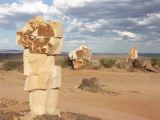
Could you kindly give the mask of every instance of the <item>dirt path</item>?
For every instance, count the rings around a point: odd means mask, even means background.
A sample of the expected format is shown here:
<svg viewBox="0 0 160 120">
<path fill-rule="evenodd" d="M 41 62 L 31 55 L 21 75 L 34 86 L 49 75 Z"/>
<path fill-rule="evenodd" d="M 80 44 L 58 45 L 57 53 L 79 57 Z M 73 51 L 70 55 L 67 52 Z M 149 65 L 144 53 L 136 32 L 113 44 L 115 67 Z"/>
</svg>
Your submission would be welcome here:
<svg viewBox="0 0 160 120">
<path fill-rule="evenodd" d="M 62 111 L 66 111 L 85 114 L 103 119 L 104 120 L 160 120 L 160 86 L 159 88 L 160 80 L 160 74 L 150 73 L 137 72 L 131 73 L 123 71 L 117 71 L 101 70 L 97 71 L 93 70 L 84 70 L 76 71 L 65 69 L 63 69 L 62 80 L 62 86 L 60 96 L 59 107 Z M 16 99 L 20 101 L 27 101 L 27 94 L 23 90 L 23 80 L 25 79 L 22 74 L 18 72 L 13 71 L 11 72 L 0 72 L 0 93 L 1 97 L 5 96 L 6 97 L 11 97 Z M 94 77 L 98 78 L 107 89 L 118 94 L 102 94 L 92 93 L 81 91 L 76 89 L 79 84 L 83 78 L 89 78 Z"/>
</svg>

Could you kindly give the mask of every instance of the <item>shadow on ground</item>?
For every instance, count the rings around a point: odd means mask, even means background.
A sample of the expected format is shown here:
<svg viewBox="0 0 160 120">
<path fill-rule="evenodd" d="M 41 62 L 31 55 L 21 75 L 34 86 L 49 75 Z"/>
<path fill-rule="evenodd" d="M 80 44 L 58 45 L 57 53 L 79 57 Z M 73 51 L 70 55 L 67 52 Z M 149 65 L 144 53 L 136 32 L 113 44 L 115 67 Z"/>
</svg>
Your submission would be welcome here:
<svg viewBox="0 0 160 120">
<path fill-rule="evenodd" d="M 62 112 L 61 114 L 61 118 L 57 117 L 59 116 L 45 115 L 37 116 L 36 118 L 30 119 L 28 117 L 28 119 L 25 117 L 27 119 L 22 118 L 25 116 L 23 114 L 18 113 L 11 111 L 5 111 L 1 110 L 0 113 L 0 120 L 96 120 L 100 120 L 100 119 L 92 117 L 82 114 L 73 113 L 69 112 Z"/>
</svg>

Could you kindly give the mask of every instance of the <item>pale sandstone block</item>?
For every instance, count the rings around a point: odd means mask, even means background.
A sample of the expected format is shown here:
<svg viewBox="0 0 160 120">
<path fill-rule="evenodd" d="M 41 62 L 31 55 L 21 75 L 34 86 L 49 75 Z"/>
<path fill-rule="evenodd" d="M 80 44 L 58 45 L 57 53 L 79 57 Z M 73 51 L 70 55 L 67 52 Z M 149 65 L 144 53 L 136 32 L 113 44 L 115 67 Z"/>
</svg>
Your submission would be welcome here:
<svg viewBox="0 0 160 120">
<path fill-rule="evenodd" d="M 31 67 L 31 69 L 30 73 L 25 82 L 25 88 L 24 86 L 25 91 L 29 91 L 37 89 L 44 89 L 55 88 L 59 88 L 61 85 L 61 67 L 55 65 L 55 60 L 54 56 L 48 56 L 44 54 L 37 54 L 29 53 L 28 58 L 29 63 Z"/>
<path fill-rule="evenodd" d="M 36 91 L 29 92 L 29 100 L 30 112 L 31 112 L 36 115 L 40 115 L 45 114 L 46 108 L 46 102 L 47 92 L 44 90 L 34 90 Z"/>
<path fill-rule="evenodd" d="M 137 48 L 133 48 L 129 51 L 128 55 L 128 59 L 129 59 L 133 60 L 138 59 L 138 49 Z"/>
<path fill-rule="evenodd" d="M 29 100 L 30 112 L 31 110 L 32 114 L 39 115 L 45 114 L 56 115 L 54 114 L 60 115 L 60 113 L 57 113 L 57 109 L 55 108 L 57 108 L 58 100 L 59 89 L 50 89 L 48 90 L 35 90 L 29 93 Z"/>
<path fill-rule="evenodd" d="M 42 72 L 40 71 L 36 74 L 30 73 L 30 74 L 27 78 L 25 82 L 25 85 L 24 90 L 26 91 L 30 91 L 40 89 L 45 89 L 43 90 L 47 89 L 58 88 L 61 86 L 61 67 L 59 66 L 54 66 L 52 70 L 50 71 L 52 72 Z"/>
<path fill-rule="evenodd" d="M 27 49 L 25 49 L 23 55 L 23 65 L 24 75 L 28 76 L 31 71 L 31 67 L 29 62 L 28 59 L 29 50 Z"/>
<path fill-rule="evenodd" d="M 48 83 L 50 81 L 51 77 L 50 78 L 51 75 L 47 72 L 38 72 L 38 74 L 33 74 L 31 73 L 27 78 L 25 82 L 25 86 L 24 90 L 27 91 L 31 91 L 37 89 L 47 89 Z"/>
<path fill-rule="evenodd" d="M 61 84 L 61 66 L 56 66 L 56 64 L 53 68 L 51 73 L 52 73 L 50 81 L 48 83 L 48 87 L 46 88 L 60 88 Z"/>
<path fill-rule="evenodd" d="M 37 73 L 39 71 L 50 72 L 52 68 L 55 64 L 55 60 L 54 56 L 48 56 L 45 54 L 38 54 L 30 53 L 28 56 L 28 60 L 30 64 L 32 72 L 33 73 Z"/>
<path fill-rule="evenodd" d="M 45 113 L 48 114 L 52 115 L 56 114 L 60 115 L 60 113 L 56 113 L 59 111 L 57 111 L 58 97 L 59 93 L 59 89 L 50 89 L 45 92 L 47 92 L 46 105 Z"/>
<path fill-rule="evenodd" d="M 61 22 L 57 21 L 55 22 L 49 22 L 51 26 L 54 31 L 54 37 L 58 38 L 62 38 L 63 36 L 63 28 Z"/>
</svg>

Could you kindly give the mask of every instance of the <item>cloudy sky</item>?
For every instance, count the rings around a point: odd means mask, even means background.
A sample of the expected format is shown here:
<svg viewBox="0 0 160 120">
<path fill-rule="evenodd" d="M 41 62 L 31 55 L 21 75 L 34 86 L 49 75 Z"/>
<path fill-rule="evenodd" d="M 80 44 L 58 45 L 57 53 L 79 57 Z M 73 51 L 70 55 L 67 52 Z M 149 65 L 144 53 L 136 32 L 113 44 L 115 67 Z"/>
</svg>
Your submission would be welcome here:
<svg viewBox="0 0 160 120">
<path fill-rule="evenodd" d="M 44 16 L 45 19 L 50 20 L 58 20 L 62 22 L 64 27 L 64 51 L 69 51 L 74 49 L 80 46 L 85 44 L 92 48 L 93 52 L 106 53 L 124 53 L 128 51 L 132 47 L 137 46 L 140 52 L 147 53 L 147 52 L 154 53 L 160 53 L 160 0 L 0 0 L 0 49 L 20 49 L 20 47 L 16 44 L 15 39 L 16 31 L 20 28 L 32 17 L 38 15 Z"/>
</svg>

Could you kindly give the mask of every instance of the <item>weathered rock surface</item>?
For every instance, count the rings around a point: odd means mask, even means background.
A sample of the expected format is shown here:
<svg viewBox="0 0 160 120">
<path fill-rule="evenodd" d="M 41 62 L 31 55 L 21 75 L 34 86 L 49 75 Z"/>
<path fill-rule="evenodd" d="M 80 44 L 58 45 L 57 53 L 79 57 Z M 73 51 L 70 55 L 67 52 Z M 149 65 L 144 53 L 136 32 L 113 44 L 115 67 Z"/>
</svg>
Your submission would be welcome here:
<svg viewBox="0 0 160 120">
<path fill-rule="evenodd" d="M 102 89 L 102 85 L 101 85 L 99 80 L 96 78 L 92 78 L 88 79 L 83 79 L 80 85 L 79 84 L 79 89 L 84 90 L 91 92 L 98 93 L 96 92 L 100 93 L 98 92 L 102 92 L 106 91 Z"/>
<path fill-rule="evenodd" d="M 60 22 L 56 22 L 46 21 L 42 18 L 44 17 L 37 16 L 28 21 L 28 23 L 21 29 L 17 33 L 17 43 L 23 47 L 24 49 L 23 59 L 24 61 L 24 75 L 26 75 L 25 88 L 24 86 L 25 91 L 29 92 L 29 99 L 30 111 L 31 113 L 36 115 L 49 114 L 59 115 L 59 110 L 56 108 L 57 106 L 59 89 L 61 85 L 61 67 L 56 65 L 55 64 L 55 55 L 60 54 L 62 53 L 63 41 L 63 30 L 62 26 Z"/>
<path fill-rule="evenodd" d="M 147 70 L 153 72 L 158 72 L 158 69 L 155 69 L 152 65 L 150 61 L 148 60 L 139 59 L 138 56 L 138 50 L 137 48 L 133 48 L 129 51 L 128 55 L 127 60 L 121 60 L 117 61 L 114 65 L 115 66 L 118 68 L 128 69 L 126 70 L 130 71 L 134 71 L 134 68 L 138 68 L 142 70 Z"/>
<path fill-rule="evenodd" d="M 88 60 L 88 62 L 91 58 L 92 54 L 91 49 L 86 46 L 80 46 L 78 49 L 74 50 L 69 53 L 69 56 L 71 60 L 81 60 L 79 59 Z"/>
<path fill-rule="evenodd" d="M 92 54 L 91 49 L 86 46 L 79 46 L 81 47 L 77 49 L 70 52 L 69 54 L 69 58 L 73 61 L 73 65 L 75 69 L 77 69 L 86 65 L 88 61 L 90 61 Z"/>
<path fill-rule="evenodd" d="M 82 67 L 88 64 L 87 63 L 85 60 L 74 60 L 73 63 L 74 68 L 77 69 Z"/>
<path fill-rule="evenodd" d="M 81 84 L 80 84 L 79 88 L 83 89 L 87 87 L 90 88 L 95 88 L 100 87 L 100 83 L 96 78 L 93 78 L 89 79 L 83 79 Z"/>
<path fill-rule="evenodd" d="M 33 18 L 32 18 L 21 30 L 17 32 L 17 37 L 16 35 L 17 43 L 20 45 L 24 48 L 27 49 L 29 49 L 31 53 L 39 53 L 54 54 L 58 54 L 62 52 L 63 42 L 63 30 L 62 26 L 60 22 L 55 22 L 45 21 L 42 17 L 38 16 Z"/>
<path fill-rule="evenodd" d="M 152 65 L 150 61 L 148 60 L 143 60 L 137 59 L 133 61 L 133 64 L 134 68 L 139 68 L 147 70 L 153 72 L 158 72 Z"/>
<path fill-rule="evenodd" d="M 133 60 L 138 59 L 138 49 L 135 47 L 131 49 L 128 54 L 128 60 Z"/>
<path fill-rule="evenodd" d="M 137 69 L 145 70 L 153 72 L 159 72 L 157 71 L 159 70 L 154 68 L 149 60 L 138 59 L 132 60 L 131 59 L 128 61 L 124 60 L 120 60 L 115 63 L 114 66 L 118 68 L 125 69 L 131 72 L 134 71 L 134 68 L 139 68 Z"/>
</svg>

